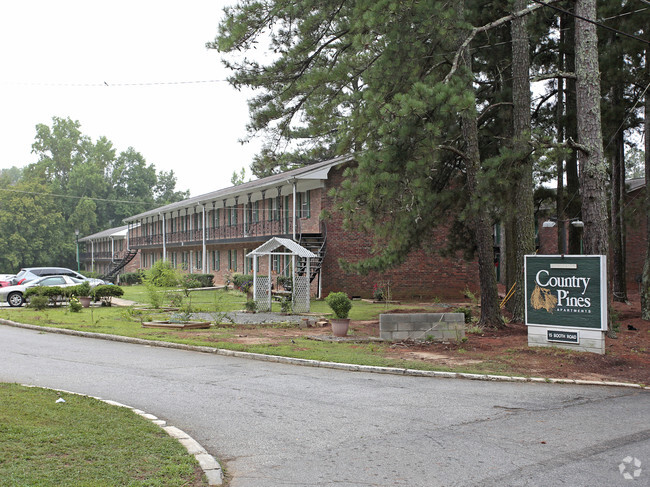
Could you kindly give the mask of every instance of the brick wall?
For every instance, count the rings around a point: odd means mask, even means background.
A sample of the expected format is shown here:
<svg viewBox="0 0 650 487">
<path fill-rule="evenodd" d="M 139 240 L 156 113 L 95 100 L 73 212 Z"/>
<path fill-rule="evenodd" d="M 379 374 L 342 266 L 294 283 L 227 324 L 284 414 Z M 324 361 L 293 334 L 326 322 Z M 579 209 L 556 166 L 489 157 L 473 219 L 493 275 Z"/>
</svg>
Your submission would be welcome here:
<svg viewBox="0 0 650 487">
<path fill-rule="evenodd" d="M 341 258 L 356 262 L 370 255 L 373 241 L 371 236 L 358 231 L 349 231 L 342 229 L 342 216 L 334 211 L 332 199 L 326 192 L 331 188 L 340 186 L 342 179 L 342 168 L 332 168 L 327 187 L 323 195 L 322 208 L 332 212 L 332 217 L 327 220 L 327 247 L 323 267 L 323 296 L 334 291 L 343 291 L 351 296 L 372 297 L 374 284 L 389 281 L 393 299 L 426 298 L 438 298 L 446 300 L 457 300 L 462 298 L 463 292 L 467 287 L 474 293 L 478 292 L 478 265 L 476 261 L 468 262 L 463 260 L 459 253 L 457 258 L 443 258 L 434 250 L 445 246 L 446 228 L 436 229 L 432 240 L 427 247 L 433 250 L 420 249 L 413 251 L 403 264 L 383 273 L 370 273 L 365 276 L 342 272 L 338 263 Z"/>
</svg>

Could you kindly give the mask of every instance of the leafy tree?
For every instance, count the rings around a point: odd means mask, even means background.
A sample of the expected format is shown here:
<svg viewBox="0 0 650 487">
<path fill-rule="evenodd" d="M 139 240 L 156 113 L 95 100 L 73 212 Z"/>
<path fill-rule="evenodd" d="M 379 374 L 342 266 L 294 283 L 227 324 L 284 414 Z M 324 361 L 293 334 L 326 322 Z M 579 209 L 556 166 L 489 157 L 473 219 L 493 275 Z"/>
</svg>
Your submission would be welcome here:
<svg viewBox="0 0 650 487">
<path fill-rule="evenodd" d="M 45 186 L 31 183 L 18 183 L 10 191 L 4 190 L 0 192 L 0 245 L 4 251 L 0 254 L 0 266 L 7 272 L 12 271 L 16 272 L 22 267 L 44 265 L 64 265 L 74 262 L 74 248 L 72 242 L 64 234 L 64 218 L 58 209 L 54 198 L 49 195 Z"/>
</svg>

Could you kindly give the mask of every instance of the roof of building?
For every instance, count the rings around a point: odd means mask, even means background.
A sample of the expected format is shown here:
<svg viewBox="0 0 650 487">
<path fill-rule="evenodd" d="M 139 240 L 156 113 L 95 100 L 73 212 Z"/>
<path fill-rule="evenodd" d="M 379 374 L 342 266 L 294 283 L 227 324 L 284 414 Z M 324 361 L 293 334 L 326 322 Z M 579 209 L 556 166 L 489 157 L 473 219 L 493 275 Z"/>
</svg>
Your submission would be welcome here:
<svg viewBox="0 0 650 487">
<path fill-rule="evenodd" d="M 231 197 L 239 196 L 256 191 L 260 191 L 275 187 L 281 184 L 296 180 L 323 180 L 327 178 L 330 168 L 353 160 L 353 156 L 347 155 L 313 164 L 238 185 L 217 190 L 163 206 L 124 219 L 125 222 L 130 222 L 151 216 L 154 216 L 180 209 L 189 208 L 210 202 Z"/>
<path fill-rule="evenodd" d="M 247 257 L 267 255 L 271 254 L 275 250 L 283 246 L 293 254 L 303 258 L 315 258 L 317 255 L 290 239 L 274 237 L 269 240 L 254 250 L 247 254 Z"/>
<path fill-rule="evenodd" d="M 636 178 L 634 179 L 626 180 L 627 192 L 632 192 L 637 190 L 645 186 L 645 178 Z"/>
<path fill-rule="evenodd" d="M 79 238 L 79 242 L 84 242 L 94 240 L 98 240 L 103 238 L 118 237 L 126 237 L 128 229 L 127 224 L 122 226 L 108 229 L 94 234 Z"/>
</svg>

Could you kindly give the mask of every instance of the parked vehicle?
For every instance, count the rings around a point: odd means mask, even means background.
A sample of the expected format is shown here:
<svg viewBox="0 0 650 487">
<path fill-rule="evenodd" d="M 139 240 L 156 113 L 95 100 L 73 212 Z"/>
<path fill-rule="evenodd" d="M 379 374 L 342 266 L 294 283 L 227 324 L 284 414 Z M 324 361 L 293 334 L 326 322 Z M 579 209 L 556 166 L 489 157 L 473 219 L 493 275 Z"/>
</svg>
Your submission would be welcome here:
<svg viewBox="0 0 650 487">
<path fill-rule="evenodd" d="M 66 287 L 75 286 L 87 280 L 92 288 L 104 282 L 98 279 L 79 279 L 64 275 L 54 275 L 41 277 L 23 284 L 4 287 L 0 288 L 0 300 L 6 300 L 9 305 L 13 307 L 17 307 L 22 306 L 25 302 L 24 294 L 27 289 L 36 286 L 51 286 Z"/>
<path fill-rule="evenodd" d="M 89 279 L 77 272 L 68 268 L 56 267 L 31 267 L 21 269 L 17 275 L 10 281 L 11 285 L 18 285 L 35 280 L 39 277 L 58 275 L 73 277 L 81 280 L 85 280 Z"/>
<path fill-rule="evenodd" d="M 4 287 L 10 285 L 13 278 L 17 277 L 16 276 L 15 274 L 0 274 L 0 287 Z"/>
</svg>

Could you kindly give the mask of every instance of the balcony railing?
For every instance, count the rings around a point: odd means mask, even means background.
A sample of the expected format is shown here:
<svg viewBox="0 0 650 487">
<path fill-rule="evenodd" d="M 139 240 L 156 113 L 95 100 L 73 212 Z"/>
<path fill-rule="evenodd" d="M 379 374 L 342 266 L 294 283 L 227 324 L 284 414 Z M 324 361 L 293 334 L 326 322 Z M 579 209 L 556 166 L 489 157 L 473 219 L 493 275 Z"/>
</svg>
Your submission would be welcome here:
<svg viewBox="0 0 650 487">
<path fill-rule="evenodd" d="M 292 221 L 261 221 L 242 224 L 206 228 L 206 241 L 252 238 L 262 236 L 269 237 L 292 233 Z M 203 229 L 177 232 L 167 232 L 165 240 L 165 244 L 188 243 L 193 243 L 200 244 L 203 239 Z M 162 246 L 163 240 L 163 234 L 154 234 L 156 235 L 136 236 L 129 237 L 130 247 Z"/>
<path fill-rule="evenodd" d="M 81 252 L 79 256 L 82 261 L 94 259 L 96 261 L 103 260 L 107 260 L 111 261 L 119 260 L 125 255 L 125 251 L 112 252 L 108 251 L 97 251 L 93 252 Z"/>
</svg>

